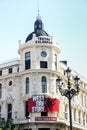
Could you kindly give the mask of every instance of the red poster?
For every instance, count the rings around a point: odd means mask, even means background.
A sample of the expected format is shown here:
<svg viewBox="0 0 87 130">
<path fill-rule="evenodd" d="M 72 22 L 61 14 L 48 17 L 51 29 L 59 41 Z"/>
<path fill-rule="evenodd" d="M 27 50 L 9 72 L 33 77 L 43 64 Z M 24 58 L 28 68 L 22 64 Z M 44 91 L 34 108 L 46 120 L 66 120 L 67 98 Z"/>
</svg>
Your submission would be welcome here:
<svg viewBox="0 0 87 130">
<path fill-rule="evenodd" d="M 59 112 L 59 100 L 54 98 L 45 98 L 44 101 L 45 105 L 44 103 L 44 111 L 47 112 Z"/>
<path fill-rule="evenodd" d="M 28 99 L 28 112 L 59 112 L 59 100 L 54 98 L 46 98 L 43 96 L 35 96 L 33 97 Z"/>
</svg>

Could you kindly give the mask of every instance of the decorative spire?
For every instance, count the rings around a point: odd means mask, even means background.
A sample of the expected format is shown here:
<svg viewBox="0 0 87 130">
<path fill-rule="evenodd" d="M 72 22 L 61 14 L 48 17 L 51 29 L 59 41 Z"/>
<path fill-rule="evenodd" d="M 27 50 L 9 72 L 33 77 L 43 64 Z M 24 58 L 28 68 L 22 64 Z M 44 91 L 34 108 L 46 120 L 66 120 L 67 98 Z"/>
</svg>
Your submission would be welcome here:
<svg viewBox="0 0 87 130">
<path fill-rule="evenodd" d="M 37 0 L 37 13 L 38 11 L 37 19 L 41 19 L 40 15 L 39 14 L 40 10 L 39 9 L 39 0 Z"/>
<path fill-rule="evenodd" d="M 39 19 L 39 0 L 37 0 L 37 7 L 38 17 Z"/>
<path fill-rule="evenodd" d="M 43 23 L 39 14 L 39 0 L 37 0 L 37 10 L 38 16 L 37 14 L 36 21 L 34 23 L 34 31 L 28 35 L 25 41 L 26 42 L 32 39 L 33 38 L 33 34 L 35 34 L 36 37 L 43 36 L 49 36 L 46 32 L 45 30 L 44 32 L 44 27 Z"/>
<path fill-rule="evenodd" d="M 39 15 L 39 8 L 38 11 L 38 18 L 37 16 L 38 20 L 40 16 Z"/>
</svg>

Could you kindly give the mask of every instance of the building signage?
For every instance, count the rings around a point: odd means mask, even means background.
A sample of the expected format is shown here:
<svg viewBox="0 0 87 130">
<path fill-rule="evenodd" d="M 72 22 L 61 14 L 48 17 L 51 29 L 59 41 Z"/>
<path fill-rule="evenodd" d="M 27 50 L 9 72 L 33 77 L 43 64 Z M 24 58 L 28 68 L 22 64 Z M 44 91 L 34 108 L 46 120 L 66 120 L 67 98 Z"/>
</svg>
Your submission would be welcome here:
<svg viewBox="0 0 87 130">
<path fill-rule="evenodd" d="M 57 117 L 35 117 L 35 121 L 57 121 Z"/>
<path fill-rule="evenodd" d="M 31 99 L 30 97 L 28 100 L 28 112 L 59 112 L 59 100 L 54 98 L 45 98 L 44 95 L 33 95 Z"/>
<path fill-rule="evenodd" d="M 49 37 L 50 38 L 46 37 L 38 37 L 38 40 L 35 41 L 35 43 L 48 43 L 52 44 L 52 39 Z"/>
<path fill-rule="evenodd" d="M 36 105 L 32 107 L 32 112 L 43 112 L 44 110 L 44 95 L 35 95 L 31 98 L 33 98 L 33 102 L 37 103 L 36 104 Z"/>
</svg>

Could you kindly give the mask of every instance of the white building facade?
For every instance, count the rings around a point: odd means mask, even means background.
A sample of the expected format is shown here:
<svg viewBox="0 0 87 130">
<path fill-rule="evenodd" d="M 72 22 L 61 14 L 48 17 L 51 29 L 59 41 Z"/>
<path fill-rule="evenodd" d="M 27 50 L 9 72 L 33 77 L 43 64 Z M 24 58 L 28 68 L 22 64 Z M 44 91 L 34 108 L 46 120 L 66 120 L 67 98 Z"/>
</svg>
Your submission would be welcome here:
<svg viewBox="0 0 87 130">
<path fill-rule="evenodd" d="M 56 84 L 56 79 L 57 79 L 59 75 L 64 81 L 64 87 L 67 86 L 66 75 L 65 77 L 64 73 L 67 68 L 67 66 L 66 62 L 60 62 L 59 59 L 59 55 L 61 51 L 58 44 L 55 41 L 53 36 L 49 36 L 43 29 L 43 24 L 41 19 L 39 18 L 38 17 L 34 24 L 34 30 L 31 34 L 30 33 L 26 39 L 25 43 L 23 43 L 19 42 L 19 47 L 18 52 L 20 56 L 20 59 L 18 59 L 1 64 L 0 65 L 0 118 L 5 118 L 5 120 L 12 118 L 14 124 L 19 124 L 20 126 L 19 130 L 29 130 L 27 129 L 34 130 L 69 130 L 69 115 L 68 100 L 64 97 L 62 97 L 60 93 Z M 79 95 L 74 97 L 72 100 L 72 111 L 73 129 L 76 130 L 86 130 L 87 128 L 87 81 L 85 80 L 80 75 L 81 82 L 81 86 Z M 78 74 L 72 70 L 71 76 L 71 80 Z"/>
</svg>

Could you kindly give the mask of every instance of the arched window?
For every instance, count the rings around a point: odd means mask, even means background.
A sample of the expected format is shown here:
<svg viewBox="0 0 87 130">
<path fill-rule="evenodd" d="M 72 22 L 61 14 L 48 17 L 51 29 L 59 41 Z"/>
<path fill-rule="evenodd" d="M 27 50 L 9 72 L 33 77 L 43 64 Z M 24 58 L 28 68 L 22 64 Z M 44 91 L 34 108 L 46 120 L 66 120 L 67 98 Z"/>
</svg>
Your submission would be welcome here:
<svg viewBox="0 0 87 130">
<path fill-rule="evenodd" d="M 45 76 L 44 75 L 41 79 L 42 89 L 42 93 L 46 93 L 47 91 L 47 80 Z"/>
<path fill-rule="evenodd" d="M 26 81 L 26 94 L 29 94 L 29 78 L 27 76 Z"/>
<path fill-rule="evenodd" d="M 0 100 L 2 96 L 2 84 L 0 84 Z"/>
</svg>

